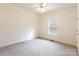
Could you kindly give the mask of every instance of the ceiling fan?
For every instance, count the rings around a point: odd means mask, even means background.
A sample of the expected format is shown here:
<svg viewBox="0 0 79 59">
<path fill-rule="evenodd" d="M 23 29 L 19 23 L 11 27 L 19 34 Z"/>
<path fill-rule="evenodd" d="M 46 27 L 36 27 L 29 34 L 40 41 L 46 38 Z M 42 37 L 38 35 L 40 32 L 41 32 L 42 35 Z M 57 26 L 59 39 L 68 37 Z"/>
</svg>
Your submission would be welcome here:
<svg viewBox="0 0 79 59">
<path fill-rule="evenodd" d="M 37 11 L 41 13 L 46 12 L 47 8 L 47 4 L 45 3 L 38 3 L 36 9 Z"/>
</svg>

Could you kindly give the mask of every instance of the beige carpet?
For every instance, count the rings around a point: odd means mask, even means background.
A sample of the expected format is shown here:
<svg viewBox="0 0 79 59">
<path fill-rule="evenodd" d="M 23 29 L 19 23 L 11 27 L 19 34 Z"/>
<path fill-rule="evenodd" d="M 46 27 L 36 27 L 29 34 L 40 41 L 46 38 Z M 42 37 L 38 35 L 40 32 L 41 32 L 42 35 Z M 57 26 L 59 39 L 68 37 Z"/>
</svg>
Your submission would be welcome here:
<svg viewBox="0 0 79 59">
<path fill-rule="evenodd" d="M 15 44 L 1 48 L 0 49 L 0 55 L 3 56 L 77 56 L 77 49 L 74 47 L 62 44 L 54 42 L 52 42 L 47 40 L 41 39 L 32 39 L 34 40 L 29 40 L 21 43 Z"/>
</svg>

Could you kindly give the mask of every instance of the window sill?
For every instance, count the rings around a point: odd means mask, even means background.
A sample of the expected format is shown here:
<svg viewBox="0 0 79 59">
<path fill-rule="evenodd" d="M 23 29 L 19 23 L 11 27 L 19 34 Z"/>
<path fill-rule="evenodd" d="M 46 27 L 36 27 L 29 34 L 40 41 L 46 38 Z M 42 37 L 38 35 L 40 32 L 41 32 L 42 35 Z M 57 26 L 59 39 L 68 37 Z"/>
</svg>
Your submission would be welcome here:
<svg viewBox="0 0 79 59">
<path fill-rule="evenodd" d="M 58 35 L 58 33 L 47 33 L 53 35 Z"/>
</svg>

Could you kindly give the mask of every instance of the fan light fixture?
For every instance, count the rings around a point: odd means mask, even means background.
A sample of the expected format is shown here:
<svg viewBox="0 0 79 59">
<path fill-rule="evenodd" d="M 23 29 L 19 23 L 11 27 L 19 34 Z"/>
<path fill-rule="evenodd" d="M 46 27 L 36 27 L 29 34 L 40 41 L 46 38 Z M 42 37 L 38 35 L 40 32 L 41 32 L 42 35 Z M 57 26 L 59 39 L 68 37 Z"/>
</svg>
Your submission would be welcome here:
<svg viewBox="0 0 79 59">
<path fill-rule="evenodd" d="M 39 11 L 41 13 L 46 12 L 47 6 L 47 4 L 45 3 L 39 3 L 37 7 L 37 11 Z"/>
</svg>

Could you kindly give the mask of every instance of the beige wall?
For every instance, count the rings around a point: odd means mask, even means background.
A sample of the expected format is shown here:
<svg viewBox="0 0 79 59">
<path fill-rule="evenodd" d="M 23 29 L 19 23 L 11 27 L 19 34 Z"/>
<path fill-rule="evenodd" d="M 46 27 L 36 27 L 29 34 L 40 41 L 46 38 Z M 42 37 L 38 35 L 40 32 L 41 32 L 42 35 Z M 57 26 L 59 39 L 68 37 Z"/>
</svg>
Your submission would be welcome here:
<svg viewBox="0 0 79 59">
<path fill-rule="evenodd" d="M 45 38 L 52 40 L 58 41 L 69 44 L 74 45 L 76 45 L 76 7 L 74 7 L 76 6 L 72 7 L 60 10 L 48 13 L 47 13 L 40 15 L 41 19 L 40 20 L 40 32 L 39 36 Z M 58 19 L 59 26 L 59 30 L 58 35 L 48 34 L 48 20 L 51 20 L 49 19 L 53 17 L 57 17 Z"/>
<path fill-rule="evenodd" d="M 38 20 L 38 19 L 37 15 L 30 11 L 26 10 L 24 10 L 24 9 L 12 4 L 0 4 L 0 47 L 11 44 L 23 41 L 32 39 L 38 36 L 36 36 L 37 34 Z"/>
<path fill-rule="evenodd" d="M 77 37 L 77 43 L 78 53 L 79 55 L 79 4 L 77 4 L 77 30 L 78 28 Z"/>
<path fill-rule="evenodd" d="M 48 38 L 49 39 L 58 41 L 74 45 L 76 45 L 76 37 L 75 33 L 76 35 L 75 29 L 76 31 L 76 19 L 75 21 L 76 17 L 76 9 L 75 7 L 71 8 L 64 9 L 57 11 L 44 14 L 38 15 L 32 12 L 27 10 L 28 9 L 24 9 L 12 4 L 0 4 L 0 47 L 11 44 L 23 41 L 32 39 L 39 36 L 45 38 Z M 48 20 L 53 17 L 58 17 L 59 19 L 58 18 L 59 22 L 59 30 L 58 35 L 54 35 L 48 34 Z M 39 32 L 39 35 L 38 34 Z"/>
</svg>

